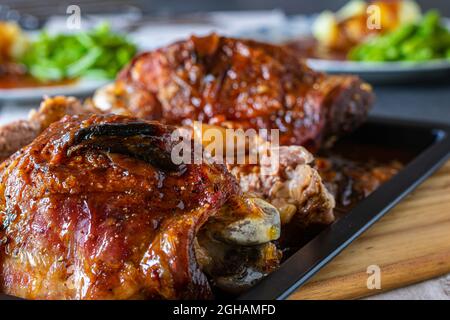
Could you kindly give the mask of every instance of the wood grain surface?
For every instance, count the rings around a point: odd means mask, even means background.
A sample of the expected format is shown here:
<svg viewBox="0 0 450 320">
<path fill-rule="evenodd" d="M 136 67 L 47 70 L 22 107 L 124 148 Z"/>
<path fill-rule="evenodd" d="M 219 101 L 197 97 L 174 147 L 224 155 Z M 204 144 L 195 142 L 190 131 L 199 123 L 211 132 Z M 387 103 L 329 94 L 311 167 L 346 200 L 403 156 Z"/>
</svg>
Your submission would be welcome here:
<svg viewBox="0 0 450 320">
<path fill-rule="evenodd" d="M 376 294 L 446 274 L 450 272 L 450 161 L 422 184 L 398 205 L 327 265 L 306 284 L 290 296 L 290 299 L 354 299 Z M 381 270 L 381 289 L 367 289 L 367 282 L 369 275 L 366 268 L 371 265 L 378 265 Z"/>
</svg>

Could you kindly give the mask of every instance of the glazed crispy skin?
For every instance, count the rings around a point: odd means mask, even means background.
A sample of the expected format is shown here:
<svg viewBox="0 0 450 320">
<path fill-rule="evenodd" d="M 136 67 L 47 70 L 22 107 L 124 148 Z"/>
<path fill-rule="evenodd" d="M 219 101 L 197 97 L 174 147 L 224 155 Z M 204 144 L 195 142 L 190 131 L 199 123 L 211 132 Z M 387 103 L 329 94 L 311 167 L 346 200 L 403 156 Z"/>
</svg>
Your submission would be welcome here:
<svg viewBox="0 0 450 320">
<path fill-rule="evenodd" d="M 363 122 L 372 103 L 373 95 L 370 86 L 356 77 L 348 76 L 328 76 L 310 69 L 292 52 L 286 48 L 252 41 L 222 37 L 213 34 L 206 37 L 192 37 L 160 49 L 139 55 L 122 71 L 113 87 L 109 89 L 103 97 L 99 93 L 94 99 L 103 108 L 115 113 L 124 113 L 148 119 L 159 120 L 169 124 L 188 125 L 194 120 L 234 128 L 253 128 L 280 129 L 280 143 L 284 145 L 303 145 L 315 151 L 326 139 L 352 130 Z"/>
<path fill-rule="evenodd" d="M 204 274 L 200 271 L 195 259 L 192 243 L 197 231 L 221 207 L 232 198 L 240 195 L 236 180 L 220 165 L 186 165 L 182 170 L 164 169 L 128 155 L 100 152 L 101 147 L 85 146 L 77 147 L 80 129 L 101 124 L 134 123 L 151 127 L 155 144 L 162 150 L 170 149 L 169 128 L 156 123 L 150 123 L 114 115 L 104 116 L 81 116 L 67 117 L 53 124 L 29 145 L 4 162 L 1 168 L 0 199 L 0 256 L 0 292 L 30 299 L 55 299 L 200 298 L 211 298 L 210 287 Z"/>
<path fill-rule="evenodd" d="M 267 201 L 273 205 L 280 211 L 282 223 L 287 224 L 295 214 L 301 225 L 306 227 L 312 222 L 328 224 L 333 221 L 332 211 L 334 203 L 316 171 L 311 168 L 312 155 L 300 146 L 281 146 L 279 150 L 281 166 L 277 172 L 272 172 L 269 176 L 262 174 L 262 164 L 249 166 L 243 165 L 229 165 L 228 169 L 237 179 L 243 192 L 251 193 Z M 33 140 L 40 132 L 50 125 L 52 121 L 56 121 L 64 115 L 66 109 L 68 114 L 73 114 L 74 110 L 81 110 L 101 113 L 102 111 L 90 108 L 85 110 L 81 108 L 81 103 L 73 97 L 58 96 L 45 99 L 41 104 L 40 108 L 31 112 L 28 121 L 21 121 L 25 126 L 19 126 L 17 122 L 0 128 L 0 141 L 2 137 L 10 142 L 7 146 L 20 146 L 15 148 L 4 148 L 4 156 L 8 156 L 19 148 Z M 25 128 L 33 128 L 33 136 L 29 137 Z"/>
</svg>

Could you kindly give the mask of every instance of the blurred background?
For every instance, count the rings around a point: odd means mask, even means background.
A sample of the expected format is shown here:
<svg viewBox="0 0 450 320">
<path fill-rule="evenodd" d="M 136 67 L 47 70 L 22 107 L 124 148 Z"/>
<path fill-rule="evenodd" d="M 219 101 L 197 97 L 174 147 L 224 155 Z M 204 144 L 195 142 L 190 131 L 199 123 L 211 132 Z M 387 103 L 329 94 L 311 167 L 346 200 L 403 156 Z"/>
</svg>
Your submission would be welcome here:
<svg viewBox="0 0 450 320">
<path fill-rule="evenodd" d="M 49 16 L 65 14 L 67 6 L 73 4 L 79 5 L 85 14 L 114 13 L 120 11 L 133 11 L 138 10 L 146 15 L 158 16 L 163 17 L 169 15 L 215 11 L 258 10 L 279 9 L 283 10 L 287 15 L 302 14 L 310 14 L 319 12 L 323 10 L 336 10 L 343 6 L 349 0 L 316 0 L 312 1 L 306 0 L 235 0 L 220 1 L 200 0 L 181 1 L 179 0 L 130 0 L 126 1 L 112 0 L 103 0 L 91 1 L 87 0 L 69 1 L 50 0 L 42 1 L 20 0 L 1 0 L 1 6 L 7 6 L 12 9 L 29 16 L 30 26 L 42 24 Z M 424 10 L 435 8 L 439 9 L 443 15 L 450 16 L 450 1 L 444 0 L 418 0 L 418 2 Z M 10 15 L 14 16 L 17 13 L 11 12 Z"/>
</svg>

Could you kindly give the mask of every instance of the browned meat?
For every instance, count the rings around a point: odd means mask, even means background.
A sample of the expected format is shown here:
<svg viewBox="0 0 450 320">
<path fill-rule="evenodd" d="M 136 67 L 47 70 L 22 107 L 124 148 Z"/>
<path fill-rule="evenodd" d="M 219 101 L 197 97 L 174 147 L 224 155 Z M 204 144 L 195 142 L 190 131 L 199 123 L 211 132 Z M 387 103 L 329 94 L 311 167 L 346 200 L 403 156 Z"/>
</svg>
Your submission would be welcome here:
<svg viewBox="0 0 450 320">
<path fill-rule="evenodd" d="M 32 110 L 29 114 L 28 120 L 20 120 L 0 127 L 0 161 L 2 161 L 24 146 L 30 143 L 45 129 L 52 123 L 59 120 L 66 115 L 88 114 L 93 113 L 99 113 L 100 111 L 89 105 L 82 105 L 79 100 L 71 97 L 56 96 L 58 97 L 48 98 L 44 99 L 38 110 Z"/>
<path fill-rule="evenodd" d="M 276 207 L 280 211 L 281 223 L 284 225 L 293 222 L 304 229 L 312 224 L 319 224 L 326 225 L 332 223 L 334 219 L 333 211 L 335 204 L 333 196 L 326 189 L 318 172 L 309 165 L 313 162 L 313 157 L 307 150 L 300 146 L 281 146 L 279 149 L 279 166 L 275 172 L 265 168 L 264 159 L 260 165 L 228 165 L 230 172 L 237 177 L 243 191 L 252 193 L 266 200 Z M 264 174 L 264 170 L 271 173 L 269 174 Z"/>
<path fill-rule="evenodd" d="M 239 290 L 255 282 L 278 265 L 280 254 L 271 242 L 280 236 L 280 224 L 278 210 L 259 199 L 243 195 L 235 179 L 224 166 L 205 163 L 194 165 L 175 165 L 170 158 L 173 143 L 170 139 L 171 127 L 116 115 L 102 116 L 66 116 L 48 128 L 29 145 L 13 155 L 0 166 L 0 292 L 30 299 L 46 299 L 211 298 L 211 287 L 205 274 L 224 289 Z"/>
<path fill-rule="evenodd" d="M 29 143 L 31 143 L 33 140 L 40 132 L 39 126 L 37 126 L 33 123 L 29 121 L 23 120 L 18 120 L 0 127 L 0 161 L 3 161 L 16 151 Z"/>
<path fill-rule="evenodd" d="M 268 201 L 280 211 L 283 224 L 287 224 L 295 216 L 295 221 L 300 224 L 303 228 L 315 223 L 328 224 L 335 220 L 332 211 L 335 202 L 323 184 L 316 170 L 309 166 L 314 158 L 305 148 L 298 146 L 283 146 L 279 148 L 280 165 L 277 171 L 269 175 L 263 174 L 264 164 L 259 163 L 255 165 L 228 165 L 229 170 L 237 179 L 244 192 L 250 192 Z M 102 111 L 82 106 L 78 100 L 70 97 L 53 97 L 43 101 L 39 109 L 30 113 L 29 120 L 11 124 L 0 128 L 0 139 L 3 134 L 11 144 L 3 155 L 8 156 L 34 139 L 41 131 L 49 126 L 52 121 L 56 121 L 63 117 L 65 113 L 70 114 L 92 112 L 100 113 Z M 221 128 L 203 125 L 204 129 Z M 27 130 L 30 126 L 34 130 Z"/>
<path fill-rule="evenodd" d="M 209 124 L 233 128 L 253 128 L 280 129 L 281 145 L 302 145 L 314 150 L 328 139 L 352 130 L 364 121 L 374 98 L 370 86 L 356 77 L 348 76 L 328 76 L 309 69 L 294 53 L 283 47 L 260 43 L 253 41 L 228 38 L 213 34 L 206 37 L 193 37 L 155 51 L 144 53 L 138 56 L 122 71 L 115 84 L 100 91 L 94 98 L 94 103 L 101 109 L 123 114 L 130 114 L 147 119 L 158 120 L 169 124 L 188 125 L 197 120 Z"/>
</svg>

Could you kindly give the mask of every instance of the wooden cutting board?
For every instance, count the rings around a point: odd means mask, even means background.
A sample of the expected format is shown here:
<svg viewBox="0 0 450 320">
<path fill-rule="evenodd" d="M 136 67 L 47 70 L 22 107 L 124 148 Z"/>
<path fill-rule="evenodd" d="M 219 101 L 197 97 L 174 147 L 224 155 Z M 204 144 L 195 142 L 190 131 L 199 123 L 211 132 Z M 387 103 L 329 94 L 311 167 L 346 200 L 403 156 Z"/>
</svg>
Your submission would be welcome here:
<svg viewBox="0 0 450 320">
<path fill-rule="evenodd" d="M 318 273 L 306 284 L 291 295 L 289 299 L 353 299 L 376 294 L 442 275 L 450 272 L 450 160 L 444 166 L 428 179 L 385 216 L 342 252 Z M 369 275 L 366 268 L 371 265 L 378 265 L 381 270 L 381 289 L 367 289 L 367 282 Z"/>
</svg>

